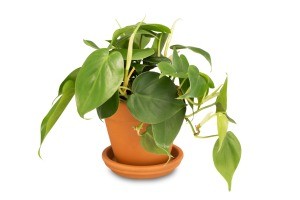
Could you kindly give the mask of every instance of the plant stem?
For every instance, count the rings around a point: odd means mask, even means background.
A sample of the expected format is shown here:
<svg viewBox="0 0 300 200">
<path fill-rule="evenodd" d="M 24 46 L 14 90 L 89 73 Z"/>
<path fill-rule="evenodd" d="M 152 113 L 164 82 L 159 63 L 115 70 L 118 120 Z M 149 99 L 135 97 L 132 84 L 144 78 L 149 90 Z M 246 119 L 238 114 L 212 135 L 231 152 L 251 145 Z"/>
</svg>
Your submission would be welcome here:
<svg viewBox="0 0 300 200">
<path fill-rule="evenodd" d="M 170 43 L 172 38 L 173 32 L 175 28 L 176 23 L 181 19 L 177 19 L 173 24 L 171 30 L 171 32 L 168 37 L 166 43 L 164 51 L 164 56 L 167 57 L 167 55 Z"/>
<path fill-rule="evenodd" d="M 191 120 L 188 119 L 190 118 L 185 117 L 185 119 L 189 124 L 193 132 L 194 136 L 199 134 L 199 132 L 196 132 L 196 131 L 191 121 Z"/>
<path fill-rule="evenodd" d="M 201 108 L 200 108 L 194 112 L 190 114 L 185 116 L 187 118 L 191 117 L 197 113 L 205 109 L 215 105 L 215 103 L 211 103 L 213 104 L 210 104 Z"/>
<path fill-rule="evenodd" d="M 120 29 L 122 28 L 122 27 L 117 19 L 114 20 L 117 22 L 117 23 Z"/>
<path fill-rule="evenodd" d="M 200 132 L 200 128 L 213 117 L 216 116 L 216 113 L 212 114 L 213 113 L 208 113 L 204 118 L 199 124 L 195 126 L 197 131 Z"/>
<path fill-rule="evenodd" d="M 156 56 L 160 57 L 161 55 L 161 46 L 160 48 L 161 44 L 161 40 L 163 35 L 162 33 L 158 41 L 158 48 L 157 46 L 158 55 Z"/>
<path fill-rule="evenodd" d="M 219 136 L 217 134 L 215 135 L 202 136 L 198 135 L 201 133 L 200 132 L 199 130 L 195 130 L 195 129 L 190 119 L 189 121 L 189 118 L 185 117 L 185 119 L 189 124 L 192 130 L 195 137 L 204 139 L 205 138 L 209 138 Z"/>
<path fill-rule="evenodd" d="M 186 77 L 181 83 L 179 87 L 178 88 L 178 89 L 182 89 L 181 88 L 187 79 Z"/>
<path fill-rule="evenodd" d="M 133 128 L 137 133 L 138 136 L 142 136 L 142 134 L 140 133 L 143 127 L 144 123 L 142 121 L 139 125 L 135 126 L 133 126 Z"/>
<path fill-rule="evenodd" d="M 127 85 L 128 83 L 130 78 L 135 70 L 135 68 L 133 67 L 130 72 L 128 76 Z"/>
<path fill-rule="evenodd" d="M 126 98 L 127 98 L 126 90 L 124 91 L 122 90 L 123 86 L 120 86 L 119 89 L 120 94 Z"/>
<path fill-rule="evenodd" d="M 119 86 L 119 88 L 125 90 L 126 91 L 127 90 L 131 91 L 131 89 L 127 87 L 121 86 Z"/>
<path fill-rule="evenodd" d="M 200 103 L 196 103 L 189 98 L 186 98 L 187 101 L 196 106 L 202 105 Z"/>
<path fill-rule="evenodd" d="M 219 136 L 217 135 L 212 135 L 206 136 L 194 135 L 196 138 L 201 138 L 202 139 L 214 137 Z"/>
<path fill-rule="evenodd" d="M 205 96 L 202 100 L 202 103 L 204 103 L 215 97 L 217 97 L 219 94 L 219 92 L 218 92 L 220 89 L 222 85 L 221 84 L 218 88 L 209 95 Z"/>
<path fill-rule="evenodd" d="M 136 26 L 136 27 L 130 37 L 128 45 L 127 57 L 126 64 L 125 72 L 124 77 L 124 82 L 123 86 L 126 87 L 128 86 L 128 81 L 129 69 L 131 65 L 132 58 L 133 44 L 134 39 L 137 32 L 139 28 L 143 22 L 145 18 Z"/>
</svg>

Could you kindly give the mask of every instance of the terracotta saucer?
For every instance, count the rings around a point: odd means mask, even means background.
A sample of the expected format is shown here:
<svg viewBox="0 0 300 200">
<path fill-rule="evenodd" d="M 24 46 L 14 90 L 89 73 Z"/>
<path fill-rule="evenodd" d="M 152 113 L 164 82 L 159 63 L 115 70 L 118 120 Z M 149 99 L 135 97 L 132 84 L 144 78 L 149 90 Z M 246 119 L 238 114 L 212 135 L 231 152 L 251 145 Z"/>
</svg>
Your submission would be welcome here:
<svg viewBox="0 0 300 200">
<path fill-rule="evenodd" d="M 115 173 L 121 176 L 129 178 L 140 179 L 146 179 L 155 178 L 159 177 L 164 176 L 172 172 L 180 163 L 183 157 L 183 152 L 178 146 L 174 145 L 173 146 L 172 151 L 172 155 L 175 157 L 167 164 L 164 163 L 156 165 L 140 166 L 139 166 L 130 165 L 119 163 L 115 160 L 114 156 L 111 145 L 105 149 L 102 154 L 102 158 L 105 164 Z"/>
</svg>

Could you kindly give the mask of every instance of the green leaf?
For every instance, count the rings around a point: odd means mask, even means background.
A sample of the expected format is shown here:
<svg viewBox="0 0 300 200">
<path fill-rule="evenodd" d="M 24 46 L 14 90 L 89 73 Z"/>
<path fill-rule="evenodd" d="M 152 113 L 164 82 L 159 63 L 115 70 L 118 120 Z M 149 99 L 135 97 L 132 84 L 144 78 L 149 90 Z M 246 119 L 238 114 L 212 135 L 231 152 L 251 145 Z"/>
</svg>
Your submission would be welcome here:
<svg viewBox="0 0 300 200">
<path fill-rule="evenodd" d="M 151 32 L 139 29 L 140 30 L 137 30 L 135 38 L 134 37 L 133 47 L 139 49 L 143 49 L 150 41 L 152 37 L 156 37 L 156 34 L 155 34 Z M 119 36 L 119 38 L 114 41 L 113 41 L 114 43 L 111 42 L 112 45 L 117 48 L 123 49 L 127 49 L 130 37 L 133 32 L 134 31 L 129 31 Z"/>
<path fill-rule="evenodd" d="M 117 90 L 114 95 L 103 104 L 97 108 L 97 112 L 98 116 L 100 119 L 104 119 L 112 116 L 117 111 L 119 104 L 119 93 Z"/>
<path fill-rule="evenodd" d="M 159 57 L 161 56 L 161 53 L 168 37 L 168 34 L 164 33 L 160 33 L 154 40 L 151 48 L 155 50 L 155 55 Z"/>
<path fill-rule="evenodd" d="M 152 31 L 164 33 L 171 33 L 171 31 L 168 27 L 161 24 L 144 24 L 139 27 L 143 30 Z"/>
<path fill-rule="evenodd" d="M 138 45 L 140 49 L 144 49 L 149 43 L 151 39 L 151 37 L 147 37 L 146 35 L 142 34 L 138 35 L 140 34 L 136 35 L 135 39 L 135 43 L 140 44 Z"/>
<path fill-rule="evenodd" d="M 166 33 L 170 33 L 170 29 L 167 27 L 163 25 L 159 24 L 142 24 L 140 27 L 141 35 L 149 35 L 153 36 L 153 34 L 151 31 Z M 114 46 L 116 46 L 116 42 L 119 37 L 124 37 L 123 39 L 127 40 L 133 32 L 135 29 L 137 25 L 130 25 L 116 30 L 113 34 L 113 35 L 111 43 Z M 140 34 L 138 31 L 137 34 Z"/>
<path fill-rule="evenodd" d="M 189 46 L 177 45 L 173 45 L 169 48 L 173 49 L 176 48 L 177 50 L 180 49 L 188 49 L 203 56 L 210 64 L 211 66 L 211 58 L 209 53 L 200 48 Z"/>
<path fill-rule="evenodd" d="M 119 37 L 123 35 L 126 35 L 130 37 L 130 36 L 133 32 L 136 26 L 137 25 L 129 25 L 131 26 L 127 26 L 116 30 L 113 34 L 112 41 L 111 39 L 111 43 L 113 46 L 118 38 Z"/>
<path fill-rule="evenodd" d="M 187 91 L 188 93 L 188 91 L 190 87 L 190 83 L 188 78 L 184 79 L 185 78 L 180 78 L 179 81 L 181 86 L 182 83 L 181 90 L 182 94 L 185 94 Z M 194 109 L 194 105 L 190 102 L 188 101 L 189 106 L 193 109 L 192 110 Z M 193 101 L 195 99 L 193 98 L 189 98 Z"/>
<path fill-rule="evenodd" d="M 122 37 L 116 41 L 115 42 L 113 45 L 115 48 L 120 49 L 127 49 L 128 47 L 129 40 L 130 36 L 125 36 L 123 37 Z M 137 49 L 139 48 L 138 44 L 134 39 L 133 48 Z"/>
<path fill-rule="evenodd" d="M 183 71 L 183 72 L 187 72 L 188 71 L 188 67 L 190 66 L 188 61 L 186 57 L 182 54 L 181 53 L 180 57 L 182 65 Z"/>
<path fill-rule="evenodd" d="M 138 63 L 132 63 L 132 65 L 131 66 L 135 68 L 135 70 L 138 74 L 142 73 L 144 68 L 145 68 L 145 65 Z"/>
<path fill-rule="evenodd" d="M 84 63 L 81 69 L 78 74 L 77 80 L 75 86 L 75 94 L 77 106 L 78 113 L 82 118 L 88 112 L 100 106 L 113 96 L 113 95 L 118 89 L 123 80 L 124 72 L 124 64 L 122 56 L 119 52 L 114 52 L 110 54 L 109 53 L 108 49 L 99 49 L 90 54 Z"/>
<path fill-rule="evenodd" d="M 192 97 L 198 98 L 203 97 L 208 89 L 208 86 L 206 80 L 201 76 L 197 67 L 192 65 L 190 65 L 188 69 L 188 75 L 190 84 L 190 88 L 188 92 L 183 95 L 179 97 L 180 99 Z"/>
<path fill-rule="evenodd" d="M 167 75 L 180 78 L 185 78 L 189 75 L 187 74 L 189 65 L 188 61 L 184 55 L 179 56 L 175 48 L 173 51 L 173 61 L 171 65 L 169 62 L 162 62 L 158 64 L 158 68 L 160 69 L 161 73 L 160 77 L 166 76 Z"/>
<path fill-rule="evenodd" d="M 74 95 L 75 89 L 75 81 L 73 80 L 67 80 L 67 81 L 63 83 L 60 97 L 53 106 L 44 118 L 41 124 L 41 136 L 40 147 L 38 153 L 41 158 L 40 151 L 41 147 L 44 140 L 52 128 L 63 112 L 67 106 Z"/>
<path fill-rule="evenodd" d="M 224 113 L 226 116 L 229 122 L 236 124 L 235 120 L 230 117 L 229 117 L 227 113 Z"/>
<path fill-rule="evenodd" d="M 157 146 L 155 142 L 153 137 L 152 126 L 148 126 L 146 132 L 141 135 L 141 139 L 140 142 L 142 147 L 147 151 L 151 153 L 157 154 L 166 155 L 170 157 L 171 157 L 171 155 L 168 148 L 164 148 Z"/>
<path fill-rule="evenodd" d="M 206 79 L 207 83 L 210 88 L 214 88 L 215 86 L 213 81 L 212 80 L 207 74 L 200 72 L 200 75 Z"/>
<path fill-rule="evenodd" d="M 224 177 L 228 184 L 228 188 L 229 192 L 231 190 L 231 186 L 233 175 L 239 163 L 241 156 L 241 146 L 238 140 L 235 135 L 231 132 L 227 132 L 227 133 L 222 146 L 220 150 L 219 151 L 219 146 L 220 144 L 218 140 L 216 142 L 213 149 L 213 156 L 214 164 L 219 173 Z"/>
<path fill-rule="evenodd" d="M 186 110 L 186 106 L 180 110 L 180 111 L 170 118 L 160 123 L 152 125 L 153 137 L 155 142 L 157 146 L 167 149 L 173 144 L 173 142 L 178 134 L 182 125 L 185 115 Z"/>
<path fill-rule="evenodd" d="M 132 95 L 130 95 L 127 101 L 127 105 L 130 111 L 136 119 L 142 122 L 152 124 L 156 124 L 162 122 L 176 114 L 180 110 L 185 106 L 184 101 L 175 99 L 177 96 L 177 90 L 175 84 L 167 77 L 163 77 L 159 79 L 159 73 L 153 72 L 145 72 L 138 76 L 134 81 L 132 87 Z"/>
<path fill-rule="evenodd" d="M 228 79 L 227 77 L 224 83 L 216 100 L 216 112 L 226 112 L 227 108 L 227 87 Z"/>
<path fill-rule="evenodd" d="M 170 75 L 175 77 L 176 75 L 176 71 L 172 65 L 168 62 L 160 62 L 158 65 L 159 70 L 160 68 L 161 73 L 160 77 L 167 76 L 165 75 Z"/>
<path fill-rule="evenodd" d="M 221 113 L 216 113 L 217 117 L 217 123 L 219 139 L 219 150 L 221 149 L 224 139 L 225 139 L 228 127 L 228 120 L 225 114 Z"/>
<path fill-rule="evenodd" d="M 148 49 L 150 48 L 146 49 L 133 49 L 132 56 L 132 60 L 141 60 L 154 54 L 156 52 L 152 49 Z M 124 60 L 127 60 L 127 54 L 128 50 L 126 49 L 115 49 L 112 51 L 117 51 L 121 53 Z"/>
<path fill-rule="evenodd" d="M 166 57 L 160 56 L 162 57 L 158 57 L 153 56 L 149 57 L 148 57 L 143 60 L 144 63 L 151 64 L 155 65 L 161 62 L 166 62 L 171 63 L 171 60 Z"/>
<path fill-rule="evenodd" d="M 82 67 L 80 67 L 76 69 L 71 72 L 64 80 L 60 85 L 58 95 L 61 95 L 63 90 L 63 88 L 66 82 L 70 80 L 73 80 L 75 84 L 75 81 L 77 77 L 78 73 L 81 68 Z"/>
<path fill-rule="evenodd" d="M 95 49 L 99 49 L 99 47 L 93 42 L 89 40 L 83 40 L 86 45 L 91 47 Z"/>
<path fill-rule="evenodd" d="M 184 56 L 182 59 L 180 58 L 176 49 L 175 47 L 173 50 L 173 62 L 172 64 L 177 73 L 182 73 L 186 74 L 188 70 L 189 65 L 186 65 L 187 60 Z M 182 60 L 183 59 L 185 63 L 185 65 L 183 65 Z"/>
</svg>

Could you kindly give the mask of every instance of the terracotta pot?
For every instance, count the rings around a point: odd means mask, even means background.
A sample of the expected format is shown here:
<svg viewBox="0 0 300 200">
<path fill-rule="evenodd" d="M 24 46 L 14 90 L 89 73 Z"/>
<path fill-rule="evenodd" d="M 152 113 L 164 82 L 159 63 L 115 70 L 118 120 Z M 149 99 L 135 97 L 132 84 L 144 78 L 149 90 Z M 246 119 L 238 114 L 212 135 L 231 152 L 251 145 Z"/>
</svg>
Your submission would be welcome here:
<svg viewBox="0 0 300 200">
<path fill-rule="evenodd" d="M 105 120 L 106 125 L 110 140 L 114 156 L 117 162 L 123 164 L 141 166 L 150 165 L 154 165 L 164 163 L 168 160 L 168 157 L 164 155 L 159 155 L 150 153 L 144 150 L 140 143 L 140 138 L 141 138 L 133 128 L 141 123 L 133 117 L 127 107 L 125 103 L 121 102 L 117 111 L 114 115 L 106 119 Z M 144 131 L 147 125 L 144 125 L 143 129 Z"/>
</svg>

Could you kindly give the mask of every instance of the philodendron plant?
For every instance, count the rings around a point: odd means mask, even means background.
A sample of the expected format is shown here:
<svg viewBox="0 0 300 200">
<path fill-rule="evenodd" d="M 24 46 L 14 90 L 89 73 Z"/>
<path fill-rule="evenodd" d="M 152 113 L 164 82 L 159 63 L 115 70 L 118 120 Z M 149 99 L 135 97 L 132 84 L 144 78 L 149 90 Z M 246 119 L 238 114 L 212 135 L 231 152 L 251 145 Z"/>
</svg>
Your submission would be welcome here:
<svg viewBox="0 0 300 200">
<path fill-rule="evenodd" d="M 216 88 L 210 76 L 202 72 L 194 65 L 190 64 L 186 56 L 178 51 L 189 50 L 202 56 L 211 64 L 210 54 L 202 49 L 193 46 L 175 45 L 169 46 L 173 30 L 161 24 L 147 24 L 142 21 L 136 24 L 117 29 L 108 43 L 108 47 L 100 48 L 92 41 L 84 40 L 85 44 L 95 49 L 86 59 L 82 66 L 71 72 L 60 85 L 56 102 L 42 121 L 41 128 L 41 144 L 74 95 L 79 115 L 84 118 L 85 114 L 91 111 L 96 110 L 100 119 L 104 119 L 113 115 L 117 110 L 120 102 L 126 103 L 132 115 L 141 122 L 141 126 L 133 127 L 141 137 L 141 144 L 145 150 L 157 154 L 164 154 L 172 157 L 169 150 L 184 121 L 190 125 L 193 135 L 197 138 L 204 138 L 217 137 L 213 150 L 213 160 L 216 168 L 227 182 L 230 191 L 232 178 L 240 160 L 241 154 L 241 147 L 237 138 L 228 128 L 228 122 L 236 123 L 227 115 L 227 77 L 222 85 Z M 216 117 L 218 134 L 206 136 L 200 134 L 201 127 L 208 121 Z M 210 112 L 199 122 L 195 121 L 196 115 L 211 107 L 215 107 L 215 112 Z M 142 123 L 149 124 L 145 132 L 141 132 Z M 167 55 L 170 49 L 172 55 Z"/>
</svg>

